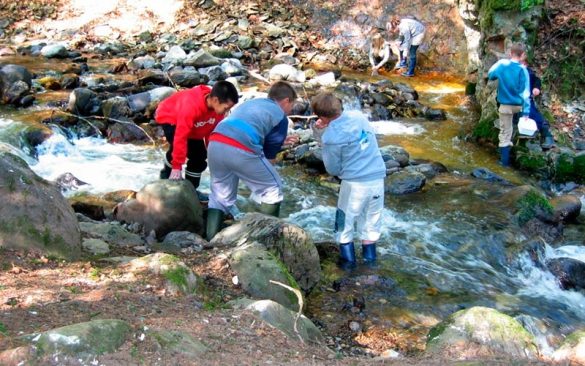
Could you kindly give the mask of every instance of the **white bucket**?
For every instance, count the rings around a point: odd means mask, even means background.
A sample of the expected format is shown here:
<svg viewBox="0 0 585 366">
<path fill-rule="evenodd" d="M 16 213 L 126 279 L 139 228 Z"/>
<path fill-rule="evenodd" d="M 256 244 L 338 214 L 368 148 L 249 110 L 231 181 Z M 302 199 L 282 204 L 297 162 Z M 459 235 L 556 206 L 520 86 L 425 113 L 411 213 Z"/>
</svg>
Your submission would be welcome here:
<svg viewBox="0 0 585 366">
<path fill-rule="evenodd" d="M 538 129 L 537 126 L 536 122 L 534 120 L 527 117 L 521 117 L 519 120 L 518 126 L 518 130 L 520 134 L 528 136 L 533 136 Z"/>
</svg>

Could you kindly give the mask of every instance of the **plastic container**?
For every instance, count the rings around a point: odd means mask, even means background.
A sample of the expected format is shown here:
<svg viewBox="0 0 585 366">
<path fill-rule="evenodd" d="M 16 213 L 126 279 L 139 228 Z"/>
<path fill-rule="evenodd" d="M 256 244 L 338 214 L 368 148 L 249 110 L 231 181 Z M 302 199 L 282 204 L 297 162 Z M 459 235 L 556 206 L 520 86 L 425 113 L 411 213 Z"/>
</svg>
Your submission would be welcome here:
<svg viewBox="0 0 585 366">
<path fill-rule="evenodd" d="M 522 117 L 519 119 L 518 126 L 518 130 L 520 134 L 528 136 L 533 136 L 537 131 L 538 130 L 536 122 L 534 120 L 527 117 Z"/>
</svg>

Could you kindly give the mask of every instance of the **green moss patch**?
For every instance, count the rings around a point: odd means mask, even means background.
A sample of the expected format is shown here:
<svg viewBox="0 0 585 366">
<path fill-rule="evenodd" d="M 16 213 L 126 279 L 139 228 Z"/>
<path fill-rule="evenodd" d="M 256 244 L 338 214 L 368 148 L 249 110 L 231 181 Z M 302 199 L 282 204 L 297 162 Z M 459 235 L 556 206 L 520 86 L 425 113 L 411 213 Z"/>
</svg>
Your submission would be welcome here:
<svg viewBox="0 0 585 366">
<path fill-rule="evenodd" d="M 546 197 L 535 191 L 531 190 L 519 200 L 518 199 L 517 206 L 518 210 L 517 215 L 518 221 L 520 225 L 523 225 L 532 219 L 536 217 L 540 213 L 545 213 L 549 215 L 553 215 L 553 207 Z"/>
</svg>

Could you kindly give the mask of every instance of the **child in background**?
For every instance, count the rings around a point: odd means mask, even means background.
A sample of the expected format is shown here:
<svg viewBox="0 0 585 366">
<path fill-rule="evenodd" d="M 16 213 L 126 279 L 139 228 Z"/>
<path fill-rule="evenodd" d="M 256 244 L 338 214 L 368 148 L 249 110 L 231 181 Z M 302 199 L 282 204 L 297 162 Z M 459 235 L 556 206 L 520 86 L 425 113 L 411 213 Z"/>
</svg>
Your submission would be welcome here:
<svg viewBox="0 0 585 366">
<path fill-rule="evenodd" d="M 376 137 L 366 117 L 360 111 L 342 111 L 342 101 L 330 93 L 322 93 L 312 98 L 311 105 L 313 112 L 319 119 L 316 124 L 316 128 L 325 130 L 322 136 L 323 160 L 328 173 L 339 177 L 342 181 L 338 199 L 335 223 L 336 241 L 339 245 L 341 263 L 343 267 L 352 267 L 356 262 L 354 244 L 354 225 L 357 224 L 358 235 L 362 243 L 362 256 L 365 262 L 374 262 L 376 258 L 376 241 L 380 238 L 381 220 L 384 203 L 384 178 L 386 174 L 386 168 L 377 144 Z"/>
</svg>

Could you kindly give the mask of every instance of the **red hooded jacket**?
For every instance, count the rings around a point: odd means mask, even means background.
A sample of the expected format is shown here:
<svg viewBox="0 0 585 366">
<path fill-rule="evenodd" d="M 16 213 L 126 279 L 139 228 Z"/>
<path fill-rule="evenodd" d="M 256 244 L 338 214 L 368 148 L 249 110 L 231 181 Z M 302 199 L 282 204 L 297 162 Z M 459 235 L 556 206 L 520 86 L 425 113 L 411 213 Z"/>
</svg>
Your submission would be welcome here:
<svg viewBox="0 0 585 366">
<path fill-rule="evenodd" d="M 161 102 L 157 108 L 155 115 L 156 122 L 160 124 L 168 124 L 176 126 L 173 144 L 172 160 L 171 164 L 173 169 L 181 169 L 186 160 L 187 152 L 187 139 L 203 140 L 207 143 L 209 135 L 211 134 L 218 123 L 222 120 L 224 116 L 216 113 L 213 109 L 208 109 L 206 102 L 206 98 L 209 94 L 211 90 L 207 85 L 201 85 L 194 88 L 177 92 Z"/>
</svg>

